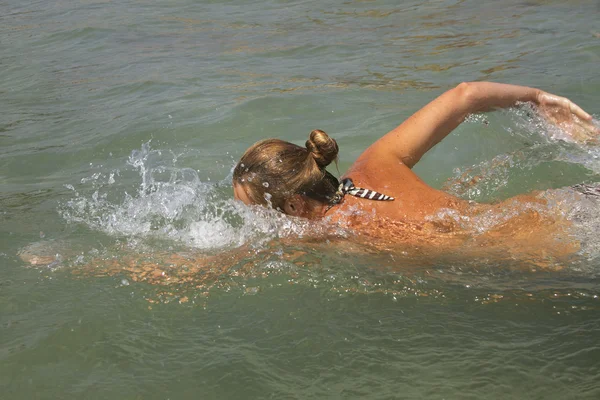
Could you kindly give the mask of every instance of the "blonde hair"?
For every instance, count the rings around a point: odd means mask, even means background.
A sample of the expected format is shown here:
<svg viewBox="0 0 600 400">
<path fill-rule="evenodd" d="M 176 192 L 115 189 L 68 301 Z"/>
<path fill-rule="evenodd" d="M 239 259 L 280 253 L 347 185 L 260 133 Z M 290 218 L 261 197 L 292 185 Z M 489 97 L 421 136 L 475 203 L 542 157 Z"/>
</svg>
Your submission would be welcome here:
<svg viewBox="0 0 600 400">
<path fill-rule="evenodd" d="M 331 162 L 336 161 L 339 149 L 336 141 L 329 137 L 323 130 L 313 130 L 310 134 L 305 147 L 300 146 L 277 139 L 267 139 L 256 143 L 246 151 L 234 169 L 233 178 L 233 183 L 245 186 L 247 194 L 252 203 L 271 206 L 275 209 L 283 210 L 285 200 L 296 194 L 300 194 L 323 203 L 328 203 L 335 193 L 339 184 L 338 180 L 325 169 Z"/>
</svg>

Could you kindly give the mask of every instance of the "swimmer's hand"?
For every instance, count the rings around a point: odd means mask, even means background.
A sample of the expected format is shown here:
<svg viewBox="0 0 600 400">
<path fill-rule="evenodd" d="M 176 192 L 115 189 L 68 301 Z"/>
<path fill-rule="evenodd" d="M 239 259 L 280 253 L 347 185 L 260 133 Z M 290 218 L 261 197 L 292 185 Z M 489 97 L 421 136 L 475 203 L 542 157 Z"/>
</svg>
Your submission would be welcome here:
<svg viewBox="0 0 600 400">
<path fill-rule="evenodd" d="M 537 102 L 541 115 L 550 122 L 557 126 L 577 142 L 587 144 L 597 144 L 600 137 L 600 129 L 594 125 L 591 115 L 586 112 L 580 107 L 567 98 L 541 91 L 537 94 Z"/>
</svg>

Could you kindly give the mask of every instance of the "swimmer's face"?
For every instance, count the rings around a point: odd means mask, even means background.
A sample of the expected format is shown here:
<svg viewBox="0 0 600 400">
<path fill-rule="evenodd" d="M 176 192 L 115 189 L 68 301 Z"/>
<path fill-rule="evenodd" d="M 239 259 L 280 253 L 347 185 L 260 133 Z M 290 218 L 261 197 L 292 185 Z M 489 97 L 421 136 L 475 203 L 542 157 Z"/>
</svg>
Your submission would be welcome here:
<svg viewBox="0 0 600 400">
<path fill-rule="evenodd" d="M 253 204 L 247 194 L 247 187 L 244 187 L 246 186 L 240 184 L 234 183 L 233 185 L 234 195 L 234 199 L 238 200 L 243 202 L 244 204 L 249 205 Z"/>
</svg>

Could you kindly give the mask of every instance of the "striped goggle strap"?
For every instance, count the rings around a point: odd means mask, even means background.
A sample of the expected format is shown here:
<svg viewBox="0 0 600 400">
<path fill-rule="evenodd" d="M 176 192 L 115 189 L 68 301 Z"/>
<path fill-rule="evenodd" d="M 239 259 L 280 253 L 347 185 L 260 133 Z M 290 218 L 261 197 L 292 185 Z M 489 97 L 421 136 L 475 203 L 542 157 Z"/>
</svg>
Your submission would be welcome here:
<svg viewBox="0 0 600 400">
<path fill-rule="evenodd" d="M 340 184 L 336 193 L 332 199 L 330 203 L 330 207 L 336 204 L 340 203 L 344 196 L 344 195 L 349 194 L 356 197 L 372 200 L 381 201 L 393 201 L 395 197 L 388 196 L 384 194 L 371 190 L 354 186 L 353 181 L 349 178 L 345 178 Z"/>
</svg>

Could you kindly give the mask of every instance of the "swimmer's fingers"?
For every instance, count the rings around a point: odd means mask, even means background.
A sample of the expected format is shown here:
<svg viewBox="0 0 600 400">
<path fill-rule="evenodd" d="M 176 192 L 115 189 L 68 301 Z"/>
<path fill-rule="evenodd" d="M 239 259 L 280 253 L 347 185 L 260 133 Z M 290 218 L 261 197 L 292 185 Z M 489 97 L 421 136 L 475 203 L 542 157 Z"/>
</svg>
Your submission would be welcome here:
<svg viewBox="0 0 600 400">
<path fill-rule="evenodd" d="M 585 121 L 590 121 L 592 120 L 592 116 L 586 112 L 580 107 L 576 104 L 570 101 L 569 102 L 569 108 L 571 112 L 581 119 Z"/>
<path fill-rule="evenodd" d="M 568 99 L 545 92 L 541 92 L 538 96 L 538 104 L 540 113 L 550 122 L 557 126 L 577 142 L 591 144 L 597 143 L 600 133 L 600 129 L 593 124 L 592 117 L 580 107 Z"/>
<path fill-rule="evenodd" d="M 569 112 L 570 113 L 585 121 L 592 121 L 592 116 L 586 112 L 580 107 L 576 104 L 567 98 L 555 95 L 545 92 L 540 92 L 538 98 L 538 102 L 541 107 L 557 107 Z"/>
</svg>

